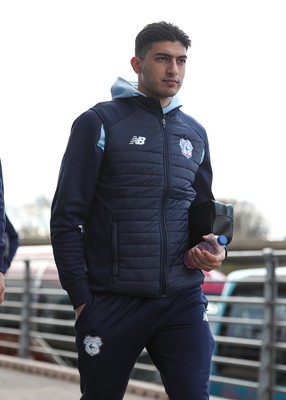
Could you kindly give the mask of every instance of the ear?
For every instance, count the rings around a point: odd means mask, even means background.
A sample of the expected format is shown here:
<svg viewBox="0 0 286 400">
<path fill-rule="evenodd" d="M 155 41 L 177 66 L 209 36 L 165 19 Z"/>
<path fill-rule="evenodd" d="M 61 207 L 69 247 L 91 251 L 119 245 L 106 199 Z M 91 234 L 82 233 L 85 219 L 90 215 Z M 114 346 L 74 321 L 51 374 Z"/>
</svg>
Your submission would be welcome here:
<svg viewBox="0 0 286 400">
<path fill-rule="evenodd" d="M 133 58 L 132 56 L 131 62 L 130 60 L 133 69 L 136 74 L 141 74 L 141 60 L 139 58 L 134 56 Z"/>
</svg>

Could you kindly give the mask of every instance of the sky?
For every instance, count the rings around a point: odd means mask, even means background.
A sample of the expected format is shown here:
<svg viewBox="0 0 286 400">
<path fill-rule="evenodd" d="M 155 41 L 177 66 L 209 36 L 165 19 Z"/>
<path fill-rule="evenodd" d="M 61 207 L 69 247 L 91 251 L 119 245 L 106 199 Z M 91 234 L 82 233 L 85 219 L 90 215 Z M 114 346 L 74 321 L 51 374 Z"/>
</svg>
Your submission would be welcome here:
<svg viewBox="0 0 286 400">
<path fill-rule="evenodd" d="M 183 105 L 182 109 L 203 125 L 208 133 L 214 177 L 213 190 L 215 197 L 251 202 L 268 223 L 272 240 L 286 237 L 286 215 L 284 204 L 286 196 L 285 174 L 286 117 L 286 61 L 285 50 L 286 26 L 283 0 L 209 0 L 153 1 L 147 0 L 143 2 L 107 0 L 0 0 L 1 63 L 0 68 L 0 153 L 4 178 L 6 206 L 8 210 L 32 201 L 42 196 L 52 199 L 55 190 L 60 163 L 67 143 L 72 123 L 80 114 L 98 102 L 110 99 L 110 88 L 119 75 L 128 80 L 137 80 L 129 62 L 134 54 L 134 38 L 146 24 L 163 20 L 176 24 L 190 36 L 193 46 L 189 49 L 185 81 L 179 93 Z"/>
</svg>

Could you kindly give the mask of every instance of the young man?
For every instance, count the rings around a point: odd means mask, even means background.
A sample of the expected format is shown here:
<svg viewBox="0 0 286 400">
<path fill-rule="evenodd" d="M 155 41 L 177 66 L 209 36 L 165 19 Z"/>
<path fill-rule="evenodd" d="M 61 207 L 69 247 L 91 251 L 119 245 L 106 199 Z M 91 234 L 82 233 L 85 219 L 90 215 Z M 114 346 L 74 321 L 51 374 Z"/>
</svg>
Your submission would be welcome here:
<svg viewBox="0 0 286 400">
<path fill-rule="evenodd" d="M 188 209 L 193 201 L 198 204 L 212 198 L 212 177 L 207 136 L 202 126 L 179 109 L 181 105 L 176 95 L 183 83 L 188 49 L 192 43 L 187 35 L 175 25 L 163 22 L 148 24 L 135 38 L 135 55 L 131 60 L 132 68 L 138 76 L 138 88 L 119 77 L 112 88 L 113 101 L 101 102 L 75 119 L 63 159 L 51 213 L 51 240 L 62 286 L 68 293 L 76 313 L 75 327 L 82 396 L 83 400 L 119 400 L 123 398 L 131 371 L 144 346 L 160 372 L 167 394 L 171 400 L 208 400 L 208 384 L 211 357 L 214 343 L 205 312 L 207 301 L 201 291 L 204 276 L 201 269 L 213 269 L 219 267 L 224 258 L 224 252 L 216 256 L 196 250 L 191 256 L 199 269 L 188 270 L 183 263 L 183 256 L 189 245 Z"/>
<path fill-rule="evenodd" d="M 5 242 L 4 238 L 5 228 L 5 218 L 4 197 L 4 192 L 3 183 L 2 172 L 1 159 L 0 161 L 0 304 L 3 302 L 4 298 L 5 289 L 4 274 L 4 262 Z"/>
</svg>

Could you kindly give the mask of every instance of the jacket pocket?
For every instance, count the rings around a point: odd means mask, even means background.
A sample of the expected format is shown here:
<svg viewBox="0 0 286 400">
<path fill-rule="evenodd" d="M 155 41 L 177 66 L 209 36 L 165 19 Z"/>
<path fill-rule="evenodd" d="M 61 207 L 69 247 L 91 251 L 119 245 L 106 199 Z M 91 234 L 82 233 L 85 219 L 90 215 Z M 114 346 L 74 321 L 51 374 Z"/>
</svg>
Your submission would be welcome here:
<svg viewBox="0 0 286 400">
<path fill-rule="evenodd" d="M 81 312 L 79 316 L 75 321 L 75 326 L 79 325 L 77 324 L 79 323 L 84 319 L 85 319 L 86 314 L 88 314 L 88 312 L 91 307 L 93 303 L 93 297 L 92 294 L 89 300 L 84 307 Z"/>
<path fill-rule="evenodd" d="M 112 256 L 113 260 L 112 269 L 112 275 L 117 277 L 119 274 L 118 254 L 118 226 L 117 222 L 113 222 L 112 225 Z"/>
</svg>

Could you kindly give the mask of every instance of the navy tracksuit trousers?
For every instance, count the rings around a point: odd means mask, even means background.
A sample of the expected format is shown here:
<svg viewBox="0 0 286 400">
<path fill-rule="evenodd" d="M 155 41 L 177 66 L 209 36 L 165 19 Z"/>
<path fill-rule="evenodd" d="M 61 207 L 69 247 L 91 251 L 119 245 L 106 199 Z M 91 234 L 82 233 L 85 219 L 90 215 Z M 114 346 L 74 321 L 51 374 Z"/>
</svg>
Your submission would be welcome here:
<svg viewBox="0 0 286 400">
<path fill-rule="evenodd" d="M 122 400 L 124 396 L 130 375 L 137 359 L 145 347 L 153 362 L 160 372 L 163 384 L 170 400 L 209 400 L 208 389 L 208 383 L 214 342 L 205 313 L 207 301 L 199 286 L 190 292 L 159 299 L 142 298 L 115 294 L 96 294 L 85 307 L 77 320 L 75 325 L 78 354 L 78 364 L 81 380 L 82 400 Z"/>
</svg>

